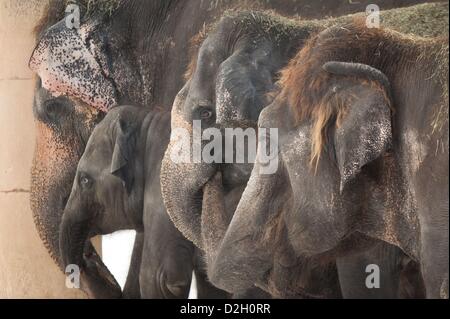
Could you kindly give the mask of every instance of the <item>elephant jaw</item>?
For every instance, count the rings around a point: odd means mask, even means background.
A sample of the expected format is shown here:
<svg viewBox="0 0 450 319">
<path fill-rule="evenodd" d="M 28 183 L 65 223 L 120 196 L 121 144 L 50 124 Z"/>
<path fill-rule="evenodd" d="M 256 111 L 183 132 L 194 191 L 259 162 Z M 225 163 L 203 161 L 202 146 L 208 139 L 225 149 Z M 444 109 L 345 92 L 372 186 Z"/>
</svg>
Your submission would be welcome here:
<svg viewBox="0 0 450 319">
<path fill-rule="evenodd" d="M 29 67 L 40 76 L 44 88 L 51 92 L 54 96 L 65 95 L 79 99 L 85 103 L 105 112 L 111 107 L 117 103 L 117 93 L 113 81 L 109 79 L 106 69 L 101 66 L 106 64 L 101 57 L 98 47 L 90 37 L 94 24 L 82 25 L 79 29 L 66 27 L 64 19 L 59 22 L 47 30 L 42 36 L 31 56 L 29 63 Z"/>
</svg>

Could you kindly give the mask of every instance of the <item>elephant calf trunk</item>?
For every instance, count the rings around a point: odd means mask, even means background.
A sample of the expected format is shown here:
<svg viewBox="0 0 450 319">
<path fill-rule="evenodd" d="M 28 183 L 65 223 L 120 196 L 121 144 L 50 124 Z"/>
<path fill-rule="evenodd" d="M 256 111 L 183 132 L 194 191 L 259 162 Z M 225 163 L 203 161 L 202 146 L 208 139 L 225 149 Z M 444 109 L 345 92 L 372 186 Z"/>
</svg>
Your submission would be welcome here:
<svg viewBox="0 0 450 319">
<path fill-rule="evenodd" d="M 68 265 L 73 264 L 78 265 L 81 269 L 82 267 L 84 246 L 88 236 L 89 230 L 89 225 L 88 220 L 77 221 L 72 218 L 66 216 L 66 213 L 62 221 L 60 229 L 60 235 L 59 240 L 62 263 L 65 268 Z"/>
</svg>

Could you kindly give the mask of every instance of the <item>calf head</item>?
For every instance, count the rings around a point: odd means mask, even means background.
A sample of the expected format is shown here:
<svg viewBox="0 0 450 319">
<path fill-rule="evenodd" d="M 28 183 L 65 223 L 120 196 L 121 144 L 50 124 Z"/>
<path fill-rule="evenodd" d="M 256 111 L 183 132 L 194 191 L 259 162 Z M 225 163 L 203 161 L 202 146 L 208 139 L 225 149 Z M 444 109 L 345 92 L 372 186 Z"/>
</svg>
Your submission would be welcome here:
<svg viewBox="0 0 450 319">
<path fill-rule="evenodd" d="M 135 229 L 140 227 L 142 216 L 142 196 L 143 189 L 139 186 L 142 181 L 140 176 L 136 177 L 136 171 L 141 171 L 136 163 L 139 156 L 136 150 L 140 127 L 142 110 L 137 107 L 126 106 L 114 108 L 94 130 L 89 140 L 85 151 L 79 162 L 71 193 L 65 209 L 60 230 L 60 248 L 63 258 L 64 264 L 75 264 L 82 265 L 82 258 L 84 244 L 89 237 L 99 234 L 106 234 L 122 229 Z"/>
</svg>

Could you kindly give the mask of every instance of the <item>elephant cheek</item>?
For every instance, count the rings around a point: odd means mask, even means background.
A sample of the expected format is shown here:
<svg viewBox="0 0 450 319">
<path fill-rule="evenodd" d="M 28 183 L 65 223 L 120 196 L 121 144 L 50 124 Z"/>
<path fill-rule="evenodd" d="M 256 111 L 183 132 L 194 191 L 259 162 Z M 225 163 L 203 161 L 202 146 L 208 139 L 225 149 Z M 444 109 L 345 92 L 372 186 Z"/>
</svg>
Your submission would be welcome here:
<svg viewBox="0 0 450 319">
<path fill-rule="evenodd" d="M 71 187 L 75 173 L 81 147 L 76 147 L 80 143 L 77 141 L 64 141 L 59 138 L 52 129 L 38 121 L 36 125 L 37 138 L 31 176 L 31 205 L 34 221 L 40 237 L 54 261 L 61 266 L 60 260 L 58 235 L 61 218 L 66 201 L 70 194 Z"/>
</svg>

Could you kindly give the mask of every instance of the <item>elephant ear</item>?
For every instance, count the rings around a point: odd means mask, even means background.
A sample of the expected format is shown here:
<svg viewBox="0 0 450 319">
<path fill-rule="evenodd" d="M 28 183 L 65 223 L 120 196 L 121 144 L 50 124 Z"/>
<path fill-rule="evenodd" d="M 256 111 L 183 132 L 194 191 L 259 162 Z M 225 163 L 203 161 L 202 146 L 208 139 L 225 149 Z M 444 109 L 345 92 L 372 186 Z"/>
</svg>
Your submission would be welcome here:
<svg viewBox="0 0 450 319">
<path fill-rule="evenodd" d="M 358 175 L 363 167 L 378 158 L 392 146 L 392 131 L 390 83 L 387 77 L 380 71 L 365 64 L 338 62 L 329 62 L 324 65 L 324 70 L 338 77 L 343 77 L 339 81 L 339 101 L 345 101 L 345 110 L 341 110 L 341 114 L 337 113 L 334 140 L 335 155 L 341 178 L 340 190 L 343 191 L 346 185 Z"/>
<path fill-rule="evenodd" d="M 216 99 L 217 119 L 219 123 L 239 122 L 252 123 L 257 123 L 261 111 L 268 104 L 268 92 L 272 91 L 274 87 L 274 79 L 281 66 L 273 56 L 272 48 L 265 43 L 260 43 L 256 49 L 242 49 L 238 50 L 220 65 L 216 80 Z"/>
<path fill-rule="evenodd" d="M 134 182 L 133 161 L 133 157 L 135 152 L 137 135 L 136 137 L 137 129 L 137 125 L 130 119 L 119 117 L 116 122 L 116 134 L 114 148 L 112 156 L 110 172 L 115 176 L 121 179 L 128 193 L 130 193 Z"/>
</svg>

